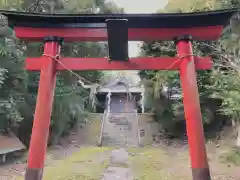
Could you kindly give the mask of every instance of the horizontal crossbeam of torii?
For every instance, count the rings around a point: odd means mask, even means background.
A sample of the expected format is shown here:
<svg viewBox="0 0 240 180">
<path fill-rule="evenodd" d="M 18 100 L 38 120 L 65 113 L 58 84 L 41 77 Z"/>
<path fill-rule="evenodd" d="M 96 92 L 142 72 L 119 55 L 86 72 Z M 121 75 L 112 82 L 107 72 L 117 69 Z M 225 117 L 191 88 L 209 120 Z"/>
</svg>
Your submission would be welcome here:
<svg viewBox="0 0 240 180">
<path fill-rule="evenodd" d="M 63 58 L 59 57 L 59 59 L 55 59 L 59 62 L 56 65 L 56 70 L 64 70 L 68 69 L 77 71 L 80 70 L 144 70 L 180 70 L 181 65 L 182 61 L 181 61 L 183 57 L 175 58 L 165 57 L 160 57 L 156 58 L 152 57 L 134 58 L 130 58 L 130 60 L 126 62 L 113 61 L 109 63 L 108 60 L 110 58 Z M 204 58 L 196 56 L 193 56 L 196 70 L 204 70 L 212 68 L 212 62 L 210 57 L 206 57 Z M 26 69 L 30 71 L 37 71 L 41 70 L 43 60 L 45 57 L 43 56 L 39 58 L 26 58 Z"/>
<path fill-rule="evenodd" d="M 56 70 L 161 70 L 179 70 L 183 94 L 183 99 L 188 138 L 189 147 L 192 169 L 193 180 L 211 180 L 205 147 L 205 143 L 203 129 L 196 75 L 196 70 L 201 70 L 210 69 L 212 65 L 210 57 L 199 57 L 193 55 L 191 41 L 194 40 L 217 40 L 232 16 L 239 9 L 232 9 L 207 12 L 188 13 L 146 14 L 86 14 L 76 15 L 62 14 L 58 15 L 44 14 L 36 14 L 6 11 L 0 11 L 0 13 L 8 17 L 9 26 L 13 28 L 17 38 L 27 41 L 44 41 L 44 53 L 42 57 L 36 58 L 27 58 L 26 65 L 27 70 L 41 71 L 38 94 L 28 159 L 28 164 L 25 176 L 25 180 L 40 180 L 42 179 L 49 128 L 56 77 Z M 60 57 L 60 50 L 63 41 L 67 42 L 80 41 L 108 41 L 109 49 L 109 58 L 82 58 Z M 177 50 L 176 57 L 154 57 L 128 58 L 128 41 L 154 41 L 152 40 L 175 41 Z"/>
</svg>

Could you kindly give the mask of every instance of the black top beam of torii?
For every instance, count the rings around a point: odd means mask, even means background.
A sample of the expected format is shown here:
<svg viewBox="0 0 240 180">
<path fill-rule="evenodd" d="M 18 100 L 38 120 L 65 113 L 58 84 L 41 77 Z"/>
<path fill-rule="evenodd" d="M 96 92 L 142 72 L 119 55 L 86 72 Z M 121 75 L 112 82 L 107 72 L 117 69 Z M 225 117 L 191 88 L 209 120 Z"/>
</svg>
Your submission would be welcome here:
<svg viewBox="0 0 240 180">
<path fill-rule="evenodd" d="M 11 26 L 16 26 L 50 28 L 101 28 L 106 28 L 106 20 L 111 19 L 126 19 L 128 22 L 128 28 L 180 28 L 199 27 L 214 26 L 221 25 L 225 26 L 233 14 L 239 10 L 237 9 L 227 9 L 225 10 L 221 10 L 204 12 L 182 13 L 172 13 L 138 14 L 45 14 L 21 12 L 9 11 L 0 11 L 0 13 L 8 17 L 10 27 Z"/>
<path fill-rule="evenodd" d="M 130 28 L 142 30 L 146 29 L 169 29 L 172 33 L 175 29 L 183 29 L 180 31 L 176 32 L 176 36 L 184 35 L 184 29 L 201 28 L 210 28 L 218 26 L 225 27 L 229 22 L 229 20 L 238 9 L 229 9 L 227 10 L 221 10 L 204 12 L 184 13 L 171 13 L 149 14 L 42 14 L 21 12 L 9 11 L 0 11 L 0 13 L 8 18 L 8 25 L 13 28 L 18 27 L 45 28 L 76 28 L 99 29 L 106 29 L 107 31 L 109 47 L 109 54 L 111 59 L 118 60 L 128 60 L 128 43 L 129 37 L 128 33 Z M 221 34 L 221 30 L 217 30 L 212 39 L 218 38 Z M 203 36 L 199 39 L 209 40 L 206 38 L 204 39 L 204 35 L 201 30 L 198 36 Z M 175 34 L 169 36 L 170 39 Z M 161 40 L 161 36 L 159 38 L 155 40 Z M 185 35 L 191 35 L 190 33 Z"/>
</svg>

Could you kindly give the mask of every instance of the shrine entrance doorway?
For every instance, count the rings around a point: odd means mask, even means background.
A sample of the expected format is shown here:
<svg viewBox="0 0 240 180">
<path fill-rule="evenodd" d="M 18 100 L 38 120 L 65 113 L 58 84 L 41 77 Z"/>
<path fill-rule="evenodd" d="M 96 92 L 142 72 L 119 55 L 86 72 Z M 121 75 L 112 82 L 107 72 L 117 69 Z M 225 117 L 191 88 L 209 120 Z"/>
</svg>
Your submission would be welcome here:
<svg viewBox="0 0 240 180">
<path fill-rule="evenodd" d="M 136 102 L 134 100 L 128 99 L 128 95 L 125 93 L 123 94 L 113 94 L 111 98 L 110 108 L 110 112 L 113 113 L 126 113 L 133 112 L 137 111 Z"/>
</svg>

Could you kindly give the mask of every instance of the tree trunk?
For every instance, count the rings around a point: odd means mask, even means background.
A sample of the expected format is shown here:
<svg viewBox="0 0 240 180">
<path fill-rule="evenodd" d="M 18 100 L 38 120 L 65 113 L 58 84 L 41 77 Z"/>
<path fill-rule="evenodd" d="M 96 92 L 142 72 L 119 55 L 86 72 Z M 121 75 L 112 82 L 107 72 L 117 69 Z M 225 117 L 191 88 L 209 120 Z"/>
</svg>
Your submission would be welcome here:
<svg viewBox="0 0 240 180">
<path fill-rule="evenodd" d="M 240 123 L 238 123 L 236 124 L 237 134 L 236 147 L 239 148 L 240 148 Z"/>
</svg>

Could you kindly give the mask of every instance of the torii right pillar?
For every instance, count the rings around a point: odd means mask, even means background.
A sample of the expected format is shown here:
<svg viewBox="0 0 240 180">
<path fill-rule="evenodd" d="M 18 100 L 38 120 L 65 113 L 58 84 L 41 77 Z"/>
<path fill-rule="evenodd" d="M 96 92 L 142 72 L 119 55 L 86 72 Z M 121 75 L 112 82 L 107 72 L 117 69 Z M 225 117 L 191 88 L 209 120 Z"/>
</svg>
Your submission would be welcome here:
<svg viewBox="0 0 240 180">
<path fill-rule="evenodd" d="M 197 83 L 196 72 L 195 66 L 192 49 L 191 38 L 190 36 L 185 36 L 187 37 L 178 38 L 176 42 L 177 50 L 178 55 L 181 61 L 182 61 L 180 69 L 180 77 L 183 94 L 183 100 L 186 123 L 189 148 L 191 161 L 192 171 L 193 180 L 211 180 L 206 151 L 205 144 L 205 140 L 203 128 L 202 118 L 200 106 L 199 95 Z"/>
</svg>

